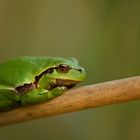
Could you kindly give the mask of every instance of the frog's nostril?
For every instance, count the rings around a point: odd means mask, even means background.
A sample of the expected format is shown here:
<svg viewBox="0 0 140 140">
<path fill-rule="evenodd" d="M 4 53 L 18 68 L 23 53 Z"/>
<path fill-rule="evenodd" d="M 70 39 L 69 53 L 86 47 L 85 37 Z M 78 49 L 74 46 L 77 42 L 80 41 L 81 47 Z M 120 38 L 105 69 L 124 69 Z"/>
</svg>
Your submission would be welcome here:
<svg viewBox="0 0 140 140">
<path fill-rule="evenodd" d="M 72 68 L 73 69 L 77 71 L 82 72 L 83 70 L 82 69 Z"/>
<path fill-rule="evenodd" d="M 82 69 L 78 69 L 80 73 L 81 71 L 82 73 Z"/>
</svg>

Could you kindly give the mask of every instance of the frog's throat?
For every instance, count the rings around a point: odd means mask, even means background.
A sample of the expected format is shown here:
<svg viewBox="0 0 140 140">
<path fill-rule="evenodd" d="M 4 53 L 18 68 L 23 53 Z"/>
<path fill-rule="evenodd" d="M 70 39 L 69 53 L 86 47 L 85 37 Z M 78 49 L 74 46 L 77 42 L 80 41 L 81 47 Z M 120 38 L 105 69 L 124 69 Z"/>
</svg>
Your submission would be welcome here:
<svg viewBox="0 0 140 140">
<path fill-rule="evenodd" d="M 38 87 L 38 83 L 39 81 L 42 77 L 43 76 L 49 73 L 49 74 L 53 73 L 54 69 L 57 69 L 57 67 L 52 67 L 42 72 L 42 73 L 35 77 L 35 81 L 32 83 L 26 83 L 23 85 L 16 87 L 15 90 L 17 93 L 17 94 L 22 95 L 27 93 L 27 92 L 32 90 Z M 57 80 L 53 83 L 50 83 L 50 88 L 47 90 L 50 90 L 58 86 L 64 86 L 68 88 L 72 88 L 74 86 L 81 81 L 77 81 L 65 79 L 66 80 L 60 79 L 55 79 Z"/>
</svg>

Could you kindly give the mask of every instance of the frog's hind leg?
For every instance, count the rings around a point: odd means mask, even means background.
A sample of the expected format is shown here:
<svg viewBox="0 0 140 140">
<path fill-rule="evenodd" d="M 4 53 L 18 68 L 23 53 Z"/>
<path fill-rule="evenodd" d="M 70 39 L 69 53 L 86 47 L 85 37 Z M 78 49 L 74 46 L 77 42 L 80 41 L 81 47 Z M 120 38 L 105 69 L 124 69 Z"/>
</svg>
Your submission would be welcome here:
<svg viewBox="0 0 140 140">
<path fill-rule="evenodd" d="M 18 95 L 17 96 L 15 92 L 8 90 L 6 90 L 0 89 L 0 111 L 3 111 L 8 110 L 17 106 L 19 106 L 20 102 L 20 97 Z"/>
<path fill-rule="evenodd" d="M 23 105 L 34 104 L 43 102 L 51 99 L 62 94 L 63 93 L 67 90 L 67 88 L 63 86 L 59 86 L 61 87 L 57 87 L 51 90 L 41 89 L 35 89 L 26 94 L 22 96 L 21 103 Z"/>
</svg>

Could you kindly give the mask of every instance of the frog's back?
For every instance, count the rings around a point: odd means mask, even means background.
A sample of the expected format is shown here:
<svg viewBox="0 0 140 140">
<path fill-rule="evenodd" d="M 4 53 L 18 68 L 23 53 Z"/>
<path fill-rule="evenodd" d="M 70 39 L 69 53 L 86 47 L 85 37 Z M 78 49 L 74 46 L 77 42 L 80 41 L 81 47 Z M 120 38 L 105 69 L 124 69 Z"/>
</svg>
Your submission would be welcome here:
<svg viewBox="0 0 140 140">
<path fill-rule="evenodd" d="M 34 81 L 35 76 L 39 74 L 50 66 L 60 62 L 62 62 L 65 60 L 61 58 L 49 57 L 20 57 L 15 59 L 14 59 L 4 62 L 0 64 L 0 83 L 1 85 L 14 86 L 19 86 L 23 84 L 24 83 L 29 83 Z"/>
</svg>

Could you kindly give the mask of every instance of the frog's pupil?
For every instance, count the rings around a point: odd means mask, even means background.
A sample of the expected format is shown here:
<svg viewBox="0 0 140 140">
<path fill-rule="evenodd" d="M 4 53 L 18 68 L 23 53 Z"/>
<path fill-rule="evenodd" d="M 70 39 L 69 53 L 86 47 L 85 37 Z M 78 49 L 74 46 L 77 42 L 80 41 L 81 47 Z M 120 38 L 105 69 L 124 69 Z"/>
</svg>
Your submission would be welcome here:
<svg viewBox="0 0 140 140">
<path fill-rule="evenodd" d="M 67 73 L 70 69 L 71 68 L 67 65 L 65 64 L 61 64 L 58 66 L 58 70 L 64 73 Z"/>
</svg>

